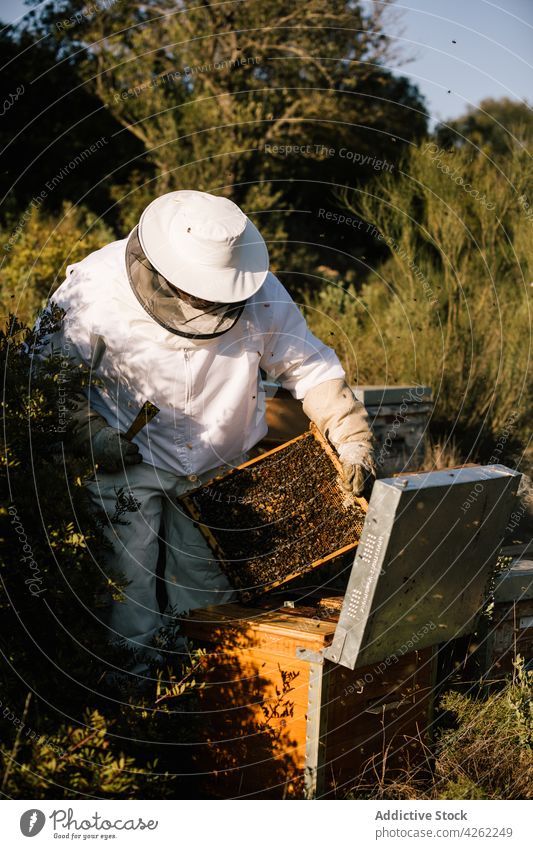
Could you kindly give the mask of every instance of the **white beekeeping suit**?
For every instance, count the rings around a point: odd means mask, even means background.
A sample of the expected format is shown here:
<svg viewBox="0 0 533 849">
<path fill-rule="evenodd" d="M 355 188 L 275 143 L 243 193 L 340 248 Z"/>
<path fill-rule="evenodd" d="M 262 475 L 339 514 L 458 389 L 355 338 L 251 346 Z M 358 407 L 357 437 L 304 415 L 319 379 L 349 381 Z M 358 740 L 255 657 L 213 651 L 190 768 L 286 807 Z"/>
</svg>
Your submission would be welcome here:
<svg viewBox="0 0 533 849">
<path fill-rule="evenodd" d="M 156 571 L 159 531 L 163 521 L 166 547 L 165 579 L 170 608 L 176 612 L 230 600 L 235 595 L 197 528 L 179 509 L 176 496 L 245 459 L 246 454 L 267 432 L 260 368 L 290 390 L 335 445 L 346 450 L 347 480 L 352 481 L 360 464 L 371 470 L 371 444 L 366 414 L 344 383 L 344 372 L 335 353 L 310 333 L 304 318 L 279 280 L 268 269 L 268 253 L 263 239 L 246 215 L 231 201 L 200 192 L 172 192 L 152 201 L 128 239 L 114 242 L 67 269 L 67 278 L 52 298 L 65 312 L 62 328 L 52 343 L 74 360 L 91 367 L 93 379 L 89 396 L 76 414 L 77 441 L 97 463 L 95 480 L 88 485 L 96 505 L 112 515 L 120 488 L 140 502 L 139 511 L 126 515 L 127 524 L 109 525 L 108 533 L 114 549 L 112 564 L 126 577 L 125 602 L 113 605 L 109 623 L 112 639 L 125 639 L 135 649 L 148 645 L 164 621 L 156 600 Z M 146 400 L 159 407 L 159 414 L 128 444 L 122 437 Z"/>
</svg>

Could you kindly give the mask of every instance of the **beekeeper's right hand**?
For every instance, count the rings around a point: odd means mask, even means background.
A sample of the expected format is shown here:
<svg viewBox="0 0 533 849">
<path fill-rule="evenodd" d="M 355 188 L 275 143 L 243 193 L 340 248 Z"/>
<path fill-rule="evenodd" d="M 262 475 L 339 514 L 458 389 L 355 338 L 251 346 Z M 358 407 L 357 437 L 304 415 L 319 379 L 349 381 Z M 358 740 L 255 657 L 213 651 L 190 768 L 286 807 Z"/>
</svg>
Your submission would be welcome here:
<svg viewBox="0 0 533 849">
<path fill-rule="evenodd" d="M 137 464 L 142 462 L 142 456 L 137 445 L 129 441 L 115 428 L 105 426 L 96 433 L 91 439 L 91 458 L 93 462 L 103 472 L 113 472 L 121 470 L 124 466 Z"/>
</svg>

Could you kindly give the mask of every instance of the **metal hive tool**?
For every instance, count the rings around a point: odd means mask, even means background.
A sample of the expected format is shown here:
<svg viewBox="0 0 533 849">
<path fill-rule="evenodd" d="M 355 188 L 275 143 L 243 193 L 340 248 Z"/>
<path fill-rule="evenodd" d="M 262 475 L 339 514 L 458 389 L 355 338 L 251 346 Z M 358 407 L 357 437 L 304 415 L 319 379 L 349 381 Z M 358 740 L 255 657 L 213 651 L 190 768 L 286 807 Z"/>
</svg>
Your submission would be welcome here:
<svg viewBox="0 0 533 849">
<path fill-rule="evenodd" d="M 340 486 L 340 464 L 336 454 L 312 423 L 308 432 L 240 466 L 181 497 L 180 502 L 198 525 L 233 586 L 239 591 L 242 600 L 247 600 L 314 569 L 357 546 L 363 527 L 368 504 L 365 500 L 347 496 Z"/>
</svg>

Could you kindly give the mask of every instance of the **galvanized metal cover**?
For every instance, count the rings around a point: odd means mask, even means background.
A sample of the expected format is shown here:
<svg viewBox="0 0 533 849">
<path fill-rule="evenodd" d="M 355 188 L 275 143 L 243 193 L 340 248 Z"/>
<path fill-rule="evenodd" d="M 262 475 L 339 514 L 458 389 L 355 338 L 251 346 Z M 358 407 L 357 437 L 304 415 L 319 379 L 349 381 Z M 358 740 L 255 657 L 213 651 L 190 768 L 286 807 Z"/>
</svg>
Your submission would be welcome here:
<svg viewBox="0 0 533 849">
<path fill-rule="evenodd" d="M 380 480 L 375 484 L 333 642 L 325 654 L 327 659 L 352 669 L 379 661 L 394 662 L 399 655 L 473 632 L 477 616 L 481 611 L 519 483 L 520 474 L 500 464 L 422 473 Z"/>
<path fill-rule="evenodd" d="M 503 602 L 508 602 L 533 599 L 533 560 L 522 560 L 514 564 L 498 578 L 494 591 L 494 600 L 496 603 Z"/>
<path fill-rule="evenodd" d="M 418 385 L 372 385 L 352 385 L 351 388 L 356 398 L 364 404 L 372 406 L 407 404 L 432 402 L 433 394 L 431 387 Z M 282 386 L 278 381 L 267 379 L 261 382 L 268 398 L 273 398 Z"/>
<path fill-rule="evenodd" d="M 357 399 L 366 405 L 364 406 L 409 404 L 425 402 L 431 402 L 433 395 L 431 387 L 416 385 L 355 385 L 351 387 Z"/>
</svg>

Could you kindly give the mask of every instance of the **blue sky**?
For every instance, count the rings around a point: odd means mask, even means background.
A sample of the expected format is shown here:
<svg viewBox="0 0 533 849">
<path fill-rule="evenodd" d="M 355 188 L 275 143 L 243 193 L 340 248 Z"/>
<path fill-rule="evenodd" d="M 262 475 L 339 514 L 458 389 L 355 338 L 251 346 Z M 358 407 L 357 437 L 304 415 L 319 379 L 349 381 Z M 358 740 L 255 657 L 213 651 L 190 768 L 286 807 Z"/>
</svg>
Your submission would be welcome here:
<svg viewBox="0 0 533 849">
<path fill-rule="evenodd" d="M 403 43 L 406 50 L 416 55 L 416 60 L 403 67 L 403 71 L 417 83 L 425 96 L 433 119 L 442 120 L 459 115 L 471 104 L 476 104 L 485 97 L 508 97 L 533 102 L 533 0 L 502 0 L 498 3 L 487 0 L 400 0 L 395 6 L 404 10 L 403 25 Z"/>
<path fill-rule="evenodd" d="M 406 53 L 416 57 L 414 61 L 397 69 L 416 82 L 427 99 L 428 109 L 433 121 L 451 118 L 463 113 L 469 104 L 477 104 L 483 97 L 505 97 L 533 100 L 533 0 L 502 0 L 498 3 L 491 0 L 398 0 L 395 7 L 403 12 L 403 31 L 400 41 Z M 0 16 L 6 23 L 19 18 L 26 10 L 23 0 L 0 0 Z M 80 9 L 89 4 L 81 0 Z"/>
</svg>

